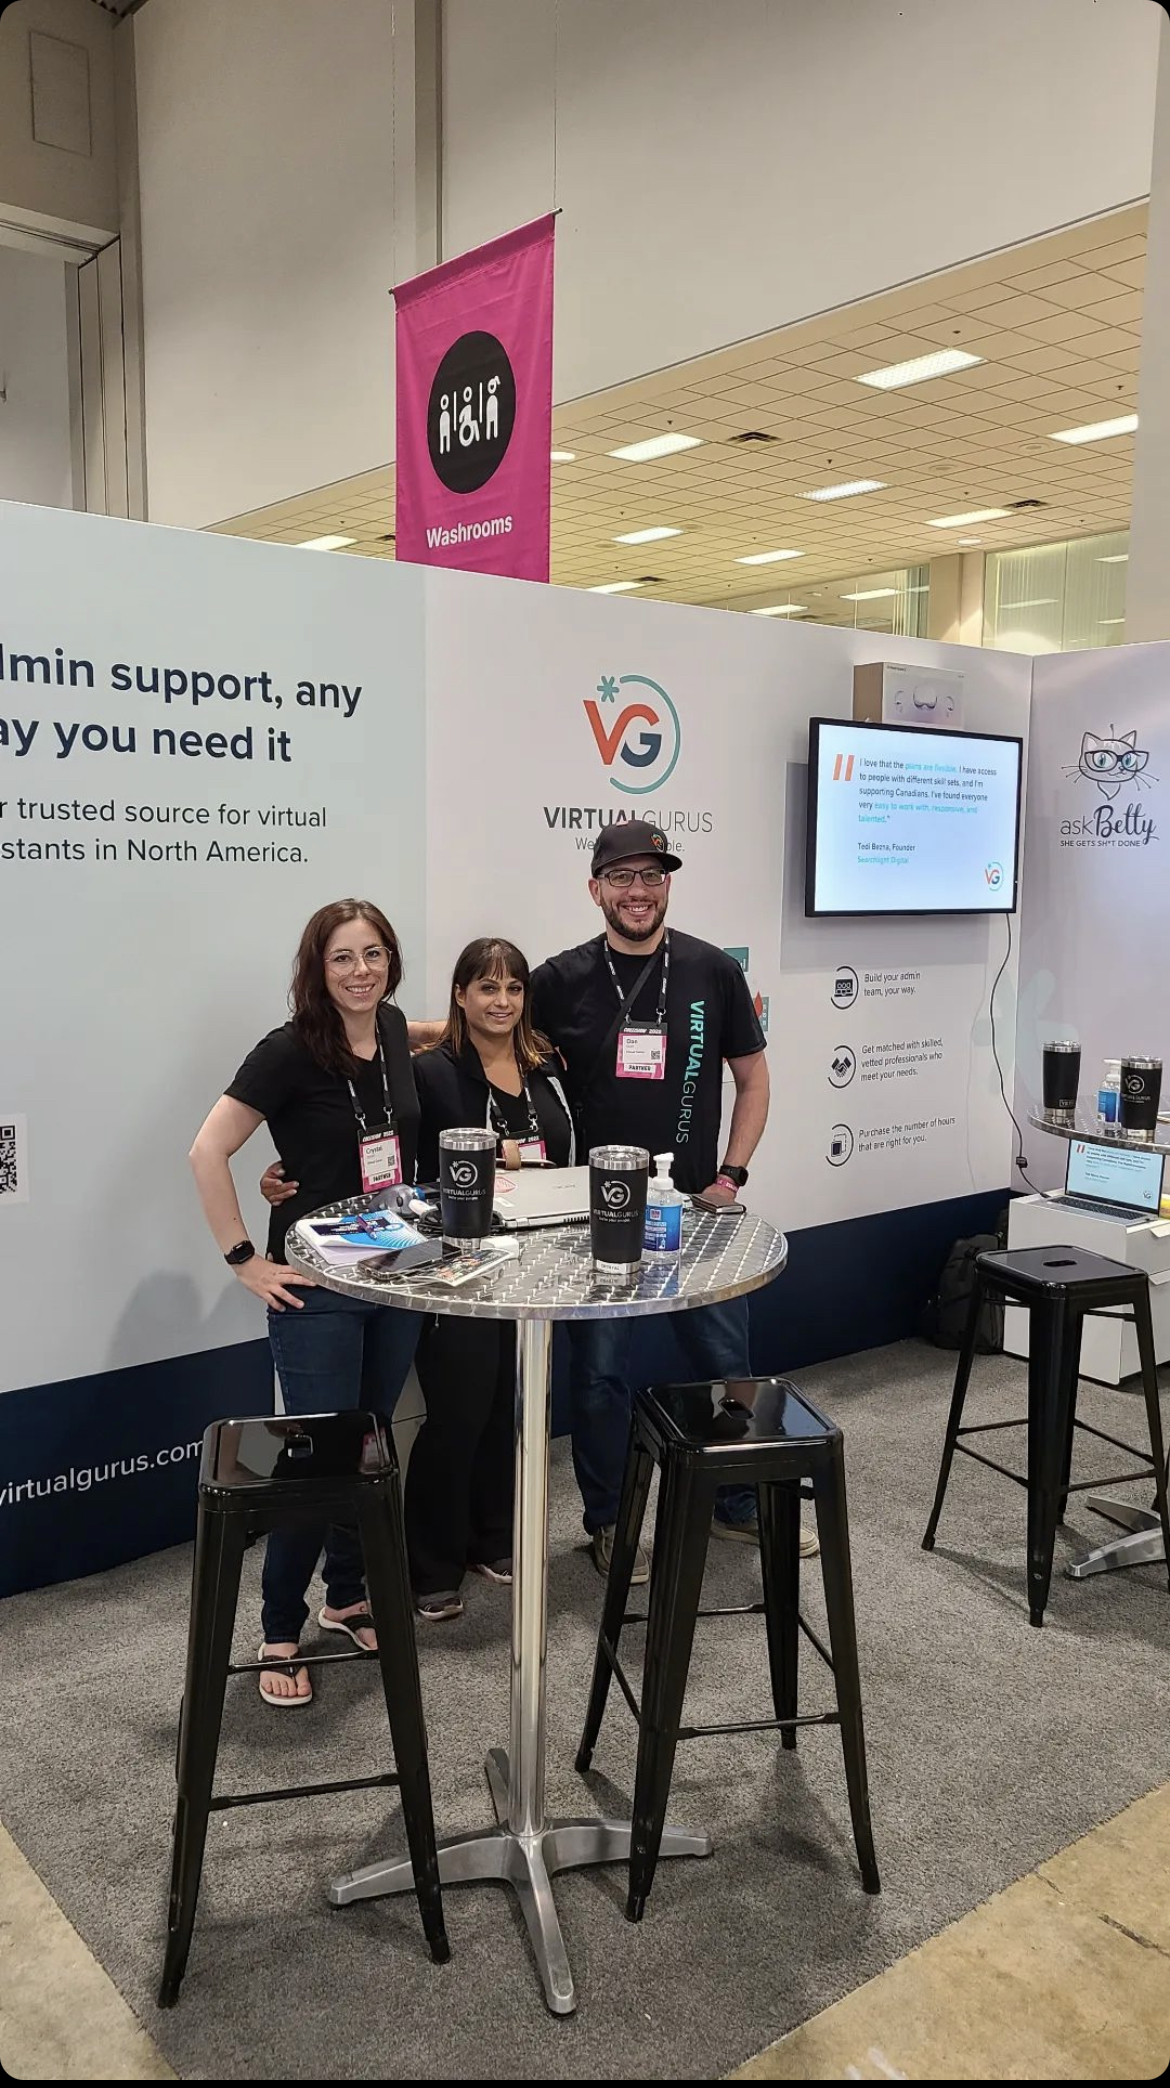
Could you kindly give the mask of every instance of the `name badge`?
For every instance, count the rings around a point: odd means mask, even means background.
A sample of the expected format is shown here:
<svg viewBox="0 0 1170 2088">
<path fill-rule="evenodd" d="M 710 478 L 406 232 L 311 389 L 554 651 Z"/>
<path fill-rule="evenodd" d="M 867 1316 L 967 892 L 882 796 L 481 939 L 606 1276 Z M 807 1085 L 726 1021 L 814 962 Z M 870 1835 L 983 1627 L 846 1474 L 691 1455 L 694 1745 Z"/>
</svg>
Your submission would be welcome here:
<svg viewBox="0 0 1170 2088">
<path fill-rule="evenodd" d="M 400 1185 L 403 1180 L 400 1137 L 383 1127 L 366 1133 L 359 1138 L 359 1155 L 363 1193 L 367 1194 L 388 1187 Z"/>
<path fill-rule="evenodd" d="M 542 1137 L 525 1139 L 518 1142 L 518 1151 L 521 1166 L 544 1166 L 547 1159 L 545 1141 Z"/>
<path fill-rule="evenodd" d="M 616 1069 L 617 1077 L 650 1080 L 663 1080 L 665 1076 L 667 1034 L 665 1029 L 652 1024 L 629 1024 L 620 1031 L 618 1039 Z"/>
</svg>

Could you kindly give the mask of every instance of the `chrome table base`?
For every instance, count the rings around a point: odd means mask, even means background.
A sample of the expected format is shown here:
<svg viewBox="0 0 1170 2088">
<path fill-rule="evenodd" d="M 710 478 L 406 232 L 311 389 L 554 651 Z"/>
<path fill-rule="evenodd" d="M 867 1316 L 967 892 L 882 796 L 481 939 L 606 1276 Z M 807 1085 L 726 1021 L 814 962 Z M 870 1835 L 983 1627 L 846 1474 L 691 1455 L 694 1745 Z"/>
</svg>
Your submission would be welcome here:
<svg viewBox="0 0 1170 2088">
<path fill-rule="evenodd" d="M 509 1883 L 516 1891 L 550 2011 L 561 2016 L 576 2009 L 577 1998 L 550 1882 L 557 1872 L 601 1863 L 629 1860 L 631 1823 L 596 1819 L 555 1819 L 527 1834 L 516 1833 L 508 1826 L 510 1777 L 507 1751 L 496 1748 L 489 1753 L 485 1766 L 498 1823 L 495 1828 L 461 1834 L 439 1842 L 439 1866 L 442 1885 L 489 1881 Z M 414 1889 L 410 1859 L 367 1866 L 337 1881 L 329 1890 L 334 1906 Z M 707 1833 L 667 1827 L 663 1835 L 661 1857 L 710 1855 L 713 1847 Z"/>
<path fill-rule="evenodd" d="M 1078 1580 L 1100 1573 L 1138 1565 L 1165 1563 L 1165 1553 L 1157 1509 L 1147 1509 L 1106 1497 L 1088 1495 L 1085 1505 L 1125 1529 L 1128 1535 L 1099 1544 L 1066 1568 L 1067 1577 Z"/>
</svg>

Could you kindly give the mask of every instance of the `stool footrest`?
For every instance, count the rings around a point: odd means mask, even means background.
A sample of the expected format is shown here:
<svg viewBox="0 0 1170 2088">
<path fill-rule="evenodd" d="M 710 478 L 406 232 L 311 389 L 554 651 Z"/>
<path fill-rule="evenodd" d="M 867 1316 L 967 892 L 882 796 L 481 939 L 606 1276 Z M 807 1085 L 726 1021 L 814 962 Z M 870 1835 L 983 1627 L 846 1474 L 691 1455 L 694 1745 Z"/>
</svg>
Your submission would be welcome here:
<svg viewBox="0 0 1170 2088">
<path fill-rule="evenodd" d="M 363 1778 L 339 1780 L 302 1786 L 272 1789 L 251 1793 L 225 1795 L 211 1798 L 209 1811 L 228 1810 L 247 1805 L 326 1795 L 357 1790 L 398 1786 L 400 1780 L 397 1773 L 389 1772 Z"/>
<path fill-rule="evenodd" d="M 255 1661 L 230 1664 L 227 1670 L 228 1676 L 266 1672 L 274 1666 L 310 1667 L 358 1661 L 376 1661 L 379 1657 L 377 1651 L 372 1649 L 356 1649 L 349 1651 L 313 1655 L 300 1652 L 277 1661 Z"/>
<path fill-rule="evenodd" d="M 801 1714 L 781 1719 L 775 1718 L 714 1725 L 680 1727 L 676 1736 L 679 1741 L 712 1736 L 744 1734 L 758 1732 L 793 1730 L 797 1728 L 822 1725 L 841 1725 L 841 1716 L 836 1710 L 819 1714 Z"/>
</svg>

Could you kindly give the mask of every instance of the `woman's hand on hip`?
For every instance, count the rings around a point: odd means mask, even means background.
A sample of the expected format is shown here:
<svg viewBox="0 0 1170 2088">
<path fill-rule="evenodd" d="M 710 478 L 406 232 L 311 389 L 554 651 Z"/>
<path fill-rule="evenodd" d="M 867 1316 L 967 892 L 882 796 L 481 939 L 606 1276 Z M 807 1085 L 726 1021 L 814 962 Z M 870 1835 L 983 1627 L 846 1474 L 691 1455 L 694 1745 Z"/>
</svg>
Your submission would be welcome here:
<svg viewBox="0 0 1170 2088">
<path fill-rule="evenodd" d="M 277 1207 L 296 1195 L 300 1186 L 298 1182 L 285 1180 L 283 1164 L 278 1161 L 271 1164 L 260 1178 L 259 1187 L 264 1198 L 272 1206 Z"/>
<path fill-rule="evenodd" d="M 264 1256 L 256 1255 L 238 1267 L 236 1273 L 241 1283 L 275 1312 L 282 1312 L 287 1306 L 302 1310 L 304 1301 L 297 1297 L 294 1287 L 316 1287 L 312 1278 L 294 1271 Z"/>
</svg>

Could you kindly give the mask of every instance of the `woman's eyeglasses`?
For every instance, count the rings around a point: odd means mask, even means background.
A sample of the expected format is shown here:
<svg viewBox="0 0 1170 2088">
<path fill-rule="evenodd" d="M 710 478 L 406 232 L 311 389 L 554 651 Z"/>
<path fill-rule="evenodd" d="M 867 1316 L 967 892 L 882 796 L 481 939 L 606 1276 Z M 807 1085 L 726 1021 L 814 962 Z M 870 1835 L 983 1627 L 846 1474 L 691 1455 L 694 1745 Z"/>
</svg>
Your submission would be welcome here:
<svg viewBox="0 0 1170 2088">
<path fill-rule="evenodd" d="M 358 960 L 354 952 L 347 950 L 340 950 L 331 954 L 326 960 L 327 967 L 335 975 L 341 976 L 353 970 Z M 361 952 L 361 960 L 368 969 L 374 971 L 387 969 L 390 962 L 390 953 L 383 945 L 374 945 Z"/>
<path fill-rule="evenodd" d="M 653 868 L 637 871 L 619 868 L 603 872 L 603 879 L 612 889 L 624 891 L 630 889 L 634 883 L 640 881 L 645 889 L 658 889 L 664 884 L 666 875 L 661 869 Z"/>
</svg>

